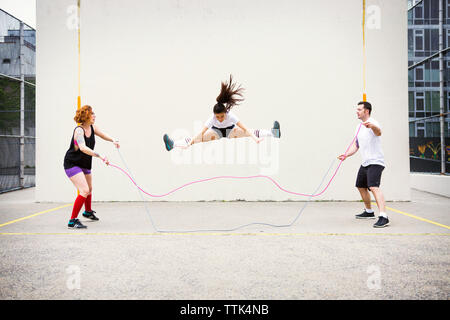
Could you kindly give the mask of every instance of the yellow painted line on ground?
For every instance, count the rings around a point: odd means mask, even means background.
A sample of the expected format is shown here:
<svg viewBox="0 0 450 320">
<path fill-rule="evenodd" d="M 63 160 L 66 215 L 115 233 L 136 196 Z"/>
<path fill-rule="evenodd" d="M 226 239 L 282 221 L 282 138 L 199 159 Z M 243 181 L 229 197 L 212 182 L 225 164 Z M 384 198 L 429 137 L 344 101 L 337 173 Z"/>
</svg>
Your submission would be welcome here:
<svg viewBox="0 0 450 320">
<path fill-rule="evenodd" d="M 385 208 L 394 212 L 399 213 L 406 216 L 422 221 L 439 226 L 450 230 L 450 226 L 449 226 L 435 222 L 430 220 L 413 215 L 396 209 L 385 206 L 387 207 Z"/>
<path fill-rule="evenodd" d="M 0 227 L 1 227 L 12 224 L 18 222 L 35 217 L 36 216 L 51 212 L 56 211 L 60 209 L 68 207 L 74 205 L 71 203 L 69 204 L 68 204 L 54 208 L 43 211 L 27 216 L 17 219 L 1 224 L 0 223 Z"/>
<path fill-rule="evenodd" d="M 292 237 L 315 236 L 450 236 L 450 233 L 166 233 L 120 233 L 96 232 L 92 233 L 86 232 L 79 232 L 75 229 L 73 232 L 57 233 L 44 233 L 20 232 L 0 233 L 0 235 L 7 236 L 35 235 L 38 236 L 52 235 L 67 236 L 65 235 L 74 236 L 281 236 Z"/>
<path fill-rule="evenodd" d="M 221 236 L 232 235 L 238 235 L 243 236 L 247 235 L 254 236 L 362 236 L 385 235 L 392 235 L 396 236 L 403 235 L 448 235 L 450 234 L 432 233 L 388 233 L 390 234 L 382 233 L 191 233 L 187 232 L 175 233 L 163 233 L 165 232 L 155 233 L 80 233 L 75 233 L 0 233 L 0 235 L 203 235 L 212 236 L 217 235 Z M 58 207 L 46 210 L 1 224 L 0 227 L 8 225 L 38 216 L 47 213 L 59 210 L 73 205 L 73 203 L 69 203 Z M 386 209 L 425 222 L 439 226 L 450 230 L 450 226 L 438 223 L 434 221 L 423 218 L 386 206 Z"/>
</svg>

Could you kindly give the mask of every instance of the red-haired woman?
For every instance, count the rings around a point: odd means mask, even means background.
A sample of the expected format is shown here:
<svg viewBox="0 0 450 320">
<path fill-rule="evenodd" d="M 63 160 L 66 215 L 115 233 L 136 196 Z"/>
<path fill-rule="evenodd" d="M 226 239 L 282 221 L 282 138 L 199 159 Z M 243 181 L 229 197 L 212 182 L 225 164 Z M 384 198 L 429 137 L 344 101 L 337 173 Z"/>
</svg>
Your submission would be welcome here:
<svg viewBox="0 0 450 320">
<path fill-rule="evenodd" d="M 259 143 L 263 137 L 271 137 L 280 138 L 280 123 L 276 121 L 271 129 L 247 129 L 244 125 L 234 113 L 230 111 L 235 105 L 244 100 L 242 93 L 244 89 L 240 86 L 236 88 L 236 84 L 234 83 L 231 74 L 228 82 L 221 82 L 221 91 L 219 95 L 216 99 L 217 103 L 213 108 L 213 113 L 205 123 L 202 131 L 193 138 L 187 137 L 181 140 L 174 141 L 166 134 L 162 137 L 168 152 L 175 147 L 186 148 L 195 143 L 211 141 L 226 137 L 231 138 L 251 137 L 255 142 Z"/>
<path fill-rule="evenodd" d="M 108 166 L 109 162 L 107 158 L 94 151 L 95 141 L 95 135 L 107 141 L 113 142 L 116 147 L 120 147 L 119 142 L 102 131 L 94 124 L 96 119 L 95 114 L 92 110 L 91 106 L 86 105 L 77 110 L 74 120 L 80 124 L 74 130 L 70 144 L 70 146 L 65 155 L 64 162 L 64 168 L 67 176 L 78 190 L 79 194 L 75 200 L 73 208 L 71 218 L 68 224 L 68 228 L 87 228 L 77 218 L 80 211 L 83 205 L 85 206 L 85 211 L 82 215 L 86 218 L 95 221 L 99 220 L 95 215 L 95 211 L 91 209 L 92 191 L 92 175 L 91 171 L 92 161 L 92 157 L 96 157 L 102 159 Z"/>
</svg>

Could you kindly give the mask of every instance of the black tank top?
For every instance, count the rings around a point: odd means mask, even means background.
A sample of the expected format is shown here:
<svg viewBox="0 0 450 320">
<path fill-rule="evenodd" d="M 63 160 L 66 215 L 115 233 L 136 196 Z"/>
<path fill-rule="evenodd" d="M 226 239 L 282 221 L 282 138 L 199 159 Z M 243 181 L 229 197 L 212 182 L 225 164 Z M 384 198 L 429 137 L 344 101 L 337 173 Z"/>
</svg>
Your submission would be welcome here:
<svg viewBox="0 0 450 320">
<path fill-rule="evenodd" d="M 92 165 L 92 156 L 88 155 L 84 153 L 78 148 L 78 150 L 75 150 L 74 137 L 74 131 L 71 139 L 70 146 L 65 155 L 64 160 L 64 169 L 69 169 L 75 166 L 85 169 L 91 169 Z M 93 150 L 95 145 L 95 134 L 93 126 L 91 124 L 91 134 L 89 138 L 84 133 L 84 137 L 86 146 Z M 81 126 L 77 126 L 74 130 L 79 127 L 85 130 Z"/>
</svg>

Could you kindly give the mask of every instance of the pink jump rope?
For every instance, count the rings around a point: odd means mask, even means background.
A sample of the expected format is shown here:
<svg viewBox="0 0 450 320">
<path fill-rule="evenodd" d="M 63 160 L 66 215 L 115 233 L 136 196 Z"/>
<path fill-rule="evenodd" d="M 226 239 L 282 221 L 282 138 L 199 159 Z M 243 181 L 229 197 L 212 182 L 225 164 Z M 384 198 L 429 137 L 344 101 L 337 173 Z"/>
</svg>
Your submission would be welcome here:
<svg viewBox="0 0 450 320">
<path fill-rule="evenodd" d="M 120 167 L 109 162 L 109 166 L 113 167 L 119 170 L 125 174 L 140 191 L 147 195 L 151 197 L 165 197 L 179 190 L 191 185 L 204 182 L 220 179 L 245 179 L 264 178 L 269 180 L 278 187 L 281 191 L 295 195 L 299 196 L 312 197 L 316 197 L 321 195 L 327 190 L 331 183 L 334 179 L 343 162 L 344 158 L 339 163 L 332 176 L 328 182 L 325 187 L 321 192 L 313 194 L 307 194 L 290 191 L 285 189 L 271 177 L 264 175 L 242 176 L 218 176 L 196 180 L 186 183 L 166 193 L 162 194 L 152 194 L 144 190 L 140 187 L 129 173 Z M 357 137 L 360 130 L 362 124 L 360 124 L 356 134 L 352 141 L 345 151 L 344 156 L 346 156 L 348 151 L 353 144 Z"/>
<path fill-rule="evenodd" d="M 109 165 L 119 170 L 125 174 L 141 192 L 139 194 L 144 204 L 148 216 L 155 231 L 159 233 L 184 233 L 207 232 L 232 232 L 245 227 L 254 226 L 265 226 L 277 228 L 290 227 L 296 222 L 309 203 L 309 200 L 324 193 L 330 185 L 337 173 L 350 148 L 356 140 L 362 124 L 360 124 L 356 134 L 352 141 L 345 151 L 344 156 L 335 170 L 332 176 L 322 191 L 318 193 L 316 193 L 320 188 L 325 180 L 334 164 L 335 160 L 334 159 L 316 190 L 314 194 L 306 194 L 289 191 L 283 188 L 272 178 L 264 175 L 258 175 L 245 177 L 233 176 L 220 176 L 197 180 L 192 181 L 170 191 L 164 194 L 158 195 L 151 194 L 143 190 L 136 182 L 129 172 L 131 172 L 128 167 L 119 150 L 117 149 L 120 156 L 128 172 L 116 165 L 110 163 Z M 167 196 L 185 187 L 198 183 L 205 182 L 217 179 L 225 179 L 223 178 L 240 179 L 265 178 L 270 180 L 272 182 L 281 190 L 288 193 L 301 196 L 307 196 L 308 199 L 295 217 L 290 223 L 277 225 L 264 222 L 253 222 L 241 225 L 233 228 L 225 229 L 206 229 L 184 230 L 163 230 L 158 228 L 154 222 L 145 200 L 142 196 L 142 192 L 152 197 L 162 197 Z"/>
</svg>

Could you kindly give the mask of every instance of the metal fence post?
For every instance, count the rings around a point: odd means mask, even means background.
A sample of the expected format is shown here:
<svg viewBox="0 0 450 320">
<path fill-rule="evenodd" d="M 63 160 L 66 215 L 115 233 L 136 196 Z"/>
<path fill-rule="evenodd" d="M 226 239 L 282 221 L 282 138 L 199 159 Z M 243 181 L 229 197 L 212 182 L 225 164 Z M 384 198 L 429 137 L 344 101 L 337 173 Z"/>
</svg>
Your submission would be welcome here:
<svg viewBox="0 0 450 320">
<path fill-rule="evenodd" d="M 24 139 L 25 133 L 25 96 L 24 70 L 25 63 L 24 58 L 24 24 L 21 20 L 20 25 L 20 78 L 21 82 L 20 87 L 20 143 L 20 187 L 23 188 L 25 184 L 24 178 L 25 174 L 24 175 L 25 151 L 25 137 Z"/>
<path fill-rule="evenodd" d="M 444 49 L 443 44 L 443 0 L 439 0 L 439 52 L 440 50 L 439 58 L 440 80 L 440 130 L 441 152 L 441 175 L 446 173 L 445 139 L 444 134 L 444 121 L 445 123 L 444 116 L 444 61 L 443 54 L 442 50 Z"/>
</svg>

